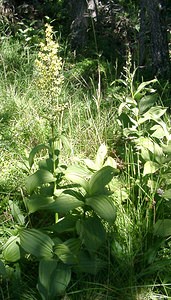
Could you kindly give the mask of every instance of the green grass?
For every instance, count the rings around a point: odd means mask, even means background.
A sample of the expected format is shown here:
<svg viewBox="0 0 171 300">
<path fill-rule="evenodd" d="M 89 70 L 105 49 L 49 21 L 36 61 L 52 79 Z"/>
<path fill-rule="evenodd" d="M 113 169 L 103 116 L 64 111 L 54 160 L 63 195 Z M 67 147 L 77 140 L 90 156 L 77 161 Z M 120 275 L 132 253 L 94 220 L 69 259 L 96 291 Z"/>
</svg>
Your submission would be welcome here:
<svg viewBox="0 0 171 300">
<path fill-rule="evenodd" d="M 148 182 L 142 175 L 142 168 L 139 157 L 135 155 L 133 146 L 124 140 L 117 119 L 117 110 L 120 103 L 124 98 L 128 90 L 121 86 L 117 81 L 106 89 L 101 91 L 100 99 L 97 93 L 98 83 L 94 80 L 84 80 L 81 73 L 78 78 L 70 76 L 64 84 L 62 92 L 62 103 L 69 103 L 60 120 L 60 129 L 69 141 L 70 149 L 64 147 L 61 152 L 62 160 L 68 164 L 87 157 L 93 159 L 100 144 L 105 143 L 109 146 L 109 151 L 119 162 L 121 171 L 119 176 L 112 181 L 110 187 L 113 192 L 113 199 L 117 208 L 117 216 L 116 223 L 109 230 L 109 238 L 102 252 L 108 267 L 96 276 L 84 275 L 80 276 L 74 275 L 66 294 L 63 300 L 91 299 L 96 300 L 130 300 L 144 300 L 171 299 L 171 266 L 170 257 L 171 251 L 169 238 L 160 245 L 158 239 L 153 237 L 153 224 L 157 218 L 162 218 L 164 207 L 163 200 L 147 187 Z M 8 210 L 8 201 L 13 200 L 23 207 L 22 200 L 22 195 L 25 191 L 25 180 L 28 175 L 27 160 L 30 150 L 37 144 L 46 142 L 50 135 L 50 128 L 48 122 L 40 115 L 41 101 L 40 94 L 33 82 L 33 67 L 36 53 L 22 47 L 19 42 L 8 38 L 1 41 L 0 50 L 1 54 L 0 83 L 0 205 L 0 238 L 2 246 L 10 231 L 15 228 L 15 224 Z M 34 265 L 29 265 L 22 261 L 22 276 L 16 273 L 11 275 L 10 280 L 3 280 L 0 296 L 3 300 L 11 299 L 36 300 L 40 299 L 35 285 L 37 281 Z M 82 67 L 84 72 L 84 63 Z"/>
</svg>

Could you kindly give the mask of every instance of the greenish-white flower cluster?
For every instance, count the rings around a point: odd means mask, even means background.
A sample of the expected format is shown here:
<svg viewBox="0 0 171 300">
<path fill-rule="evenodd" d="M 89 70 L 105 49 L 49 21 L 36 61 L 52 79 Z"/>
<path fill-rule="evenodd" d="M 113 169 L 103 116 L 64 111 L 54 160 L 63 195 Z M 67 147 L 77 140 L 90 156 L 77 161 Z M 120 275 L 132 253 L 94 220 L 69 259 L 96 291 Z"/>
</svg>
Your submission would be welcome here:
<svg viewBox="0 0 171 300">
<path fill-rule="evenodd" d="M 35 60 L 36 78 L 36 85 L 39 89 L 42 99 L 42 108 L 45 113 L 49 113 L 47 114 L 52 117 L 61 109 L 58 102 L 61 92 L 64 79 L 62 72 L 62 59 L 58 54 L 59 46 L 58 42 L 53 40 L 53 27 L 49 24 L 45 24 L 46 29 L 45 32 L 45 41 L 40 43 L 40 50 L 37 59 Z"/>
</svg>

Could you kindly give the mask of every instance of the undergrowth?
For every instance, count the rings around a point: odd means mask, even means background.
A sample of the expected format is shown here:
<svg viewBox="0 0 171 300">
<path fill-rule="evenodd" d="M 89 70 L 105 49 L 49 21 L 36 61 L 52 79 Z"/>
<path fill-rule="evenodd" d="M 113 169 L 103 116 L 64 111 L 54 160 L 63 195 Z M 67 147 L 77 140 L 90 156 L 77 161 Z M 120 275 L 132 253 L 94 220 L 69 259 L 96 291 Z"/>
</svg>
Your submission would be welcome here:
<svg viewBox="0 0 171 300">
<path fill-rule="evenodd" d="M 40 50 L 45 51 L 45 57 L 18 42 L 8 38 L 1 40 L 0 97 L 0 151 L 0 163 L 1 167 L 0 178 L 0 245 L 3 250 L 0 254 L 0 296 L 3 300 L 12 299 L 52 299 L 57 296 L 48 290 L 50 282 L 43 270 L 47 267 L 39 252 L 36 233 L 42 240 L 46 237 L 53 249 L 53 260 L 63 266 L 68 278 L 64 284 L 66 289 L 56 288 L 60 299 L 66 300 L 87 299 L 126 299 L 130 300 L 171 299 L 170 288 L 171 284 L 170 203 L 171 196 L 170 181 L 170 117 L 167 110 L 163 105 L 164 100 L 168 102 L 170 90 L 169 84 L 162 84 L 156 80 L 139 83 L 136 79 L 136 69 L 133 68 L 129 51 L 126 65 L 120 78 L 107 77 L 110 68 L 107 62 L 103 70 L 99 61 L 86 61 L 63 66 L 61 59 L 54 61 L 60 44 L 51 43 L 51 48 L 47 49 L 48 45 L 42 44 Z M 61 234 L 53 228 L 62 220 L 69 220 L 69 216 L 80 220 Z M 40 74 L 46 65 L 45 76 L 54 71 L 58 73 L 58 84 L 56 85 L 56 77 L 49 77 L 49 84 L 44 87 Z M 46 57 L 53 52 L 53 71 L 46 62 Z M 10 237 L 14 242 L 11 247 L 16 247 L 11 259 L 8 241 Z M 88 200 L 94 197 L 96 203 L 99 196 L 103 210 Z M 29 247 L 24 239 L 24 234 L 31 234 L 32 242 Z M 95 243 L 89 230 L 91 226 L 97 229 Z M 77 258 L 89 264 L 89 269 L 82 265 L 77 265 Z M 56 199 L 60 200 L 61 194 L 69 209 L 61 202 L 59 209 Z M 98 265 L 96 258 L 103 269 L 96 273 L 93 268 Z M 109 218 L 108 202 L 113 209 L 113 217 Z M 48 268 L 52 280 L 53 267 L 50 262 Z M 110 177 L 110 170 L 117 172 Z M 69 239 L 74 239 L 75 245 L 71 244 Z M 49 41 L 54 38 L 51 31 Z M 37 60 L 37 70 L 35 62 L 36 57 L 41 61 Z M 71 206 L 69 199 L 75 202 Z M 103 240 L 104 231 L 107 238 Z M 47 211 L 52 205 L 52 211 Z M 43 250 L 46 244 L 44 240 Z"/>
</svg>

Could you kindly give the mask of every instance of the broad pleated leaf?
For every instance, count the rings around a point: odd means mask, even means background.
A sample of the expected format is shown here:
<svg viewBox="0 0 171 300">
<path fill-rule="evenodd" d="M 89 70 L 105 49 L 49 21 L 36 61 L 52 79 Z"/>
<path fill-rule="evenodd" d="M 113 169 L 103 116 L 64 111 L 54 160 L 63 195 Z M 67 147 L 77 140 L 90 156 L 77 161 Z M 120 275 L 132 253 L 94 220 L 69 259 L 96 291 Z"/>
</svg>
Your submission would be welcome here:
<svg viewBox="0 0 171 300">
<path fill-rule="evenodd" d="M 150 129 L 153 131 L 154 131 L 151 136 L 154 137 L 158 138 L 159 139 L 163 139 L 163 138 L 166 134 L 166 129 L 165 131 L 161 125 L 155 125 Z"/>
<path fill-rule="evenodd" d="M 70 251 L 76 255 L 78 255 L 79 252 L 82 245 L 82 243 L 80 239 L 78 238 L 71 238 L 67 240 L 63 243 L 70 249 Z"/>
<path fill-rule="evenodd" d="M 48 172 L 53 172 L 53 160 L 50 158 L 46 159 L 44 159 L 39 162 L 38 164 L 40 169 L 44 169 L 50 171 Z"/>
<path fill-rule="evenodd" d="M 89 217 L 88 219 L 84 220 L 79 220 L 77 223 L 77 231 L 79 235 L 82 242 L 90 252 L 95 251 L 104 243 L 106 235 L 105 232 L 104 228 L 99 218 L 97 217 Z"/>
<path fill-rule="evenodd" d="M 53 197 L 47 197 L 40 195 L 35 195 L 37 194 L 33 195 L 28 199 L 25 202 L 29 211 L 29 213 L 32 213 L 36 211 L 46 209 L 47 205 L 48 205 L 53 202 L 54 202 L 54 201 Z"/>
<path fill-rule="evenodd" d="M 171 141 L 169 141 L 167 145 L 163 145 L 163 149 L 164 153 L 169 154 L 171 154 Z"/>
<path fill-rule="evenodd" d="M 82 206 L 84 205 L 84 202 L 79 200 L 72 196 L 70 195 L 64 194 L 60 196 L 55 200 L 55 201 L 47 206 L 46 209 L 49 210 L 60 213 L 65 213 L 69 212 L 69 211 Z"/>
<path fill-rule="evenodd" d="M 138 87 L 135 93 L 134 92 L 134 97 L 136 97 L 138 93 L 140 93 L 142 91 L 148 86 L 152 83 L 158 82 L 156 81 L 158 80 L 154 79 L 153 80 L 142 82 Z"/>
<path fill-rule="evenodd" d="M 52 278 L 54 272 L 57 267 L 57 260 L 50 259 L 48 260 L 42 259 L 39 264 L 39 274 L 38 283 L 37 287 L 40 294 L 43 300 L 48 300 L 52 299 L 53 300 L 51 293 L 51 286 L 53 278 L 53 276 Z"/>
<path fill-rule="evenodd" d="M 161 116 L 165 114 L 167 109 L 159 106 L 154 106 L 156 107 L 152 107 L 145 113 L 144 113 L 143 117 L 140 118 L 138 122 L 139 124 L 139 125 L 144 123 L 145 121 L 154 120 L 156 122 Z"/>
<path fill-rule="evenodd" d="M 75 254 L 74 256 L 74 254 L 66 244 L 59 244 L 54 247 L 54 252 L 63 263 L 70 265 L 78 263 L 77 262 L 77 258 Z"/>
<path fill-rule="evenodd" d="M 55 232 L 59 233 L 68 232 L 73 232 L 75 230 L 77 219 L 78 221 L 79 216 L 75 215 L 77 216 L 71 215 L 67 215 L 62 219 L 57 222 L 57 223 L 52 226 L 50 226 L 50 230 L 51 229 Z"/>
<path fill-rule="evenodd" d="M 144 165 L 143 176 L 144 176 L 148 174 L 152 174 L 156 172 L 159 168 L 159 164 L 156 163 L 152 161 L 147 161 Z"/>
<path fill-rule="evenodd" d="M 9 200 L 9 204 L 11 211 L 13 217 L 16 222 L 21 225 L 24 225 L 25 221 L 25 218 L 18 206 L 19 205 L 16 205 L 13 201 Z"/>
<path fill-rule="evenodd" d="M 29 162 L 30 168 L 31 168 L 34 162 L 34 158 L 37 153 L 44 149 L 49 149 L 49 147 L 48 146 L 44 144 L 39 144 L 41 145 L 38 145 L 32 149 L 32 150 L 29 155 Z"/>
<path fill-rule="evenodd" d="M 171 189 L 167 189 L 169 190 L 165 190 L 162 195 L 162 197 L 167 199 L 171 199 Z"/>
<path fill-rule="evenodd" d="M 109 156 L 109 158 L 108 156 L 106 160 L 105 161 L 104 166 L 110 166 L 115 169 L 117 169 L 117 163 L 115 159 Z M 116 171 L 117 173 L 117 170 Z"/>
<path fill-rule="evenodd" d="M 47 235 L 36 229 L 23 229 L 19 232 L 20 238 L 20 242 L 21 246 L 26 252 L 31 254 L 39 258 L 48 257 L 46 258 L 51 258 L 53 254 L 53 253 L 52 249 L 54 244 L 51 238 Z"/>
<path fill-rule="evenodd" d="M 88 253 L 89 252 L 84 251 L 80 251 L 79 255 L 78 256 L 78 263 L 75 267 L 74 265 L 74 271 L 78 272 L 76 273 L 81 272 L 96 275 L 105 265 L 105 263 L 101 260 L 96 257 L 98 256 L 93 255 L 93 256 Z"/>
<path fill-rule="evenodd" d="M 107 148 L 105 144 L 101 144 L 99 148 L 96 155 L 95 164 L 96 165 L 98 169 L 102 167 L 106 156 L 107 154 Z"/>
<path fill-rule="evenodd" d="M 56 178 L 54 178 L 53 174 L 46 170 L 41 169 L 41 170 L 36 171 L 33 175 L 29 176 L 26 181 L 26 187 L 28 191 L 29 195 L 30 194 L 38 187 L 42 186 L 42 184 L 44 184 L 54 182 L 56 181 Z"/>
<path fill-rule="evenodd" d="M 139 102 L 139 113 L 142 114 L 143 114 L 149 109 L 153 106 L 156 101 L 157 97 L 156 98 L 156 94 L 151 94 L 153 95 L 148 95 L 143 97 Z"/>
<path fill-rule="evenodd" d="M 91 170 L 97 170 L 98 168 L 95 163 L 95 162 L 89 159 L 84 159 L 84 161 L 87 167 Z"/>
<path fill-rule="evenodd" d="M 104 189 L 106 185 L 110 182 L 115 174 L 115 169 L 110 166 L 106 166 L 102 168 L 94 174 L 92 176 L 89 182 L 89 195 L 93 195 L 104 194 Z"/>
<path fill-rule="evenodd" d="M 171 219 L 165 219 L 161 220 L 158 220 L 154 226 L 154 234 L 159 236 L 164 237 L 171 236 Z"/>
<path fill-rule="evenodd" d="M 112 224 L 113 224 L 114 220 L 115 222 L 116 216 L 116 208 L 112 199 L 105 195 L 101 195 L 92 197 L 86 199 L 86 204 L 90 206 L 99 216 L 108 222 Z"/>
<path fill-rule="evenodd" d="M 78 184 L 82 187 L 88 192 L 89 188 L 89 187 L 88 183 L 87 178 L 89 178 L 91 174 L 92 173 L 83 167 L 78 165 L 74 165 L 69 167 L 68 167 L 66 171 L 65 170 L 65 175 L 66 179 L 72 181 L 74 183 Z"/>
<path fill-rule="evenodd" d="M 20 258 L 20 245 L 19 247 L 20 242 L 20 238 L 17 236 L 11 236 L 8 240 L 3 247 L 3 251 L 2 253 L 5 260 L 11 262 L 15 262 L 19 260 Z"/>
<path fill-rule="evenodd" d="M 41 260 L 39 264 L 39 279 L 37 287 L 41 296 L 43 300 L 56 300 L 58 296 L 63 295 L 70 281 L 71 277 L 71 270 L 68 266 L 58 262 L 54 260 Z"/>
</svg>

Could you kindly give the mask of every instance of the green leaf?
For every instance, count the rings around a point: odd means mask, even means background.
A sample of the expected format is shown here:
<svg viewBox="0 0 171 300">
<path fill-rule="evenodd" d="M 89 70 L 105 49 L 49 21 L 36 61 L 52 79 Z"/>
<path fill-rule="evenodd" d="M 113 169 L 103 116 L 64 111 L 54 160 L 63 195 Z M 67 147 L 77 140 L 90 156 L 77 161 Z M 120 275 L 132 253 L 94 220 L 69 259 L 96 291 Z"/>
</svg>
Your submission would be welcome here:
<svg viewBox="0 0 171 300">
<path fill-rule="evenodd" d="M 158 81 L 155 79 L 152 80 L 144 82 L 141 83 L 138 87 L 135 93 L 134 94 L 134 98 L 136 98 L 137 94 L 144 90 L 144 89 L 152 83 L 154 83 Z"/>
<path fill-rule="evenodd" d="M 21 225 L 24 225 L 25 221 L 25 217 L 24 216 L 19 208 L 13 201 L 9 200 L 9 206 L 13 217 L 16 222 Z"/>
<path fill-rule="evenodd" d="M 36 211 L 46 209 L 46 208 L 50 203 L 54 202 L 54 201 L 53 197 L 46 197 L 38 194 L 34 194 L 36 195 L 32 195 L 29 199 L 26 199 L 25 203 L 26 203 L 29 213 L 34 213 Z"/>
<path fill-rule="evenodd" d="M 53 160 L 50 158 L 46 159 L 42 159 L 38 164 L 40 169 L 44 169 L 47 170 L 52 173 L 53 171 Z"/>
<path fill-rule="evenodd" d="M 52 251 L 54 243 L 53 242 L 49 236 L 36 229 L 23 229 L 19 231 L 20 238 L 20 242 L 21 246 L 26 252 L 35 256 L 36 257 L 41 258 L 45 257 L 47 258 L 51 258 L 53 254 L 53 251 Z"/>
<path fill-rule="evenodd" d="M 105 160 L 104 166 L 110 166 L 115 169 L 117 169 L 117 163 L 115 159 L 109 156 L 108 158 L 107 156 L 106 162 Z M 115 171 L 118 172 L 118 171 L 119 170 Z"/>
<path fill-rule="evenodd" d="M 92 170 L 97 170 L 98 168 L 94 162 L 92 160 L 88 159 L 84 159 L 84 162 L 89 169 Z"/>
<path fill-rule="evenodd" d="M 53 174 L 46 170 L 41 169 L 41 170 L 36 171 L 33 175 L 29 176 L 26 181 L 26 187 L 28 191 L 29 195 L 30 194 L 38 187 L 42 186 L 44 184 L 54 182 L 56 181 L 56 178 L 53 177 Z"/>
<path fill-rule="evenodd" d="M 165 131 L 161 125 L 157 125 L 157 124 L 153 126 L 150 130 L 154 131 L 151 136 L 156 138 L 161 139 L 165 136 Z"/>
<path fill-rule="evenodd" d="M 171 189 L 168 189 L 167 191 L 166 189 L 162 195 L 163 198 L 167 199 L 171 199 Z"/>
<path fill-rule="evenodd" d="M 116 208 L 112 199 L 105 195 L 101 195 L 92 197 L 86 199 L 86 204 L 90 206 L 99 216 L 108 222 L 112 224 L 113 224 L 116 218 Z"/>
<path fill-rule="evenodd" d="M 171 235 L 171 219 L 164 219 L 162 220 L 158 220 L 154 226 L 154 235 L 157 235 L 162 237 L 166 237 Z"/>
<path fill-rule="evenodd" d="M 156 107 L 151 107 L 143 116 L 143 117 L 139 119 L 138 124 L 139 122 L 139 125 L 144 123 L 146 121 L 152 120 L 156 122 L 158 121 L 158 118 L 159 120 L 161 116 L 165 114 L 167 109 L 159 106 L 154 106 Z"/>
<path fill-rule="evenodd" d="M 118 118 L 121 123 L 121 124 L 124 128 L 128 128 L 133 126 L 134 124 L 134 123 L 133 119 L 129 117 L 129 115 L 123 112 L 122 112 L 119 117 L 120 118 Z"/>
<path fill-rule="evenodd" d="M 107 148 L 105 144 L 101 144 L 97 152 L 95 160 L 95 164 L 97 167 L 97 169 L 101 168 L 103 165 L 105 158 L 107 154 Z"/>
<path fill-rule="evenodd" d="M 163 149 L 164 153 L 169 154 L 171 154 L 171 140 L 170 140 L 167 145 L 163 145 Z"/>
<path fill-rule="evenodd" d="M 104 242 L 106 237 L 105 231 L 103 226 L 99 218 L 97 217 L 89 217 L 88 219 L 84 220 L 78 220 L 76 227 L 79 235 L 82 242 L 90 252 L 96 251 Z"/>
<path fill-rule="evenodd" d="M 11 262 L 15 262 L 19 260 L 20 258 L 20 248 L 19 243 L 20 245 L 20 240 L 19 236 L 11 236 L 5 244 L 4 246 L 3 244 L 3 251 L 2 253 L 5 260 Z"/>
<path fill-rule="evenodd" d="M 76 255 L 73 254 L 68 246 L 69 245 L 63 244 L 59 244 L 54 247 L 54 252 L 63 263 L 68 264 L 70 265 L 75 264 L 77 263 L 77 259 Z"/>
<path fill-rule="evenodd" d="M 39 264 L 39 274 L 38 283 L 37 287 L 40 294 L 43 300 L 50 300 L 50 296 L 53 300 L 53 298 L 51 294 L 51 286 L 53 278 L 53 275 L 57 267 L 57 260 L 50 259 L 48 260 L 42 259 Z"/>
<path fill-rule="evenodd" d="M 148 174 L 152 174 L 156 172 L 159 168 L 160 167 L 159 164 L 156 163 L 152 161 L 147 161 L 144 165 L 143 176 L 147 175 Z"/>
<path fill-rule="evenodd" d="M 78 238 L 71 238 L 67 240 L 63 243 L 70 249 L 70 251 L 76 255 L 78 255 L 79 251 L 80 253 L 80 249 L 82 245 L 82 244 L 81 240 Z"/>
<path fill-rule="evenodd" d="M 31 168 L 34 162 L 34 158 L 37 153 L 44 149 L 49 149 L 49 147 L 45 144 L 41 144 L 39 145 L 38 145 L 32 149 L 32 150 L 29 155 L 29 162 L 30 168 Z"/>
<path fill-rule="evenodd" d="M 78 165 L 74 165 L 69 167 L 68 167 L 66 171 L 65 170 L 65 175 L 66 179 L 72 181 L 74 183 L 78 184 L 85 189 L 85 190 L 87 193 L 89 189 L 89 185 L 87 180 L 86 179 L 90 177 L 91 174 L 92 173 L 83 167 Z"/>
<path fill-rule="evenodd" d="M 43 300 L 56 300 L 58 295 L 59 296 L 63 294 L 64 294 L 67 287 L 70 281 L 71 277 L 71 269 L 67 266 L 54 260 L 41 260 L 39 264 L 39 278 L 37 287 L 41 296 Z"/>
<path fill-rule="evenodd" d="M 54 260 L 41 260 L 39 264 L 39 279 L 37 287 L 41 296 L 43 300 L 56 300 L 58 296 L 63 295 L 70 281 L 71 277 L 71 270 L 68 266 L 58 262 Z"/>
<path fill-rule="evenodd" d="M 116 173 L 117 171 L 113 168 L 110 166 L 106 166 L 100 169 L 100 170 L 93 174 L 89 182 L 89 194 L 90 196 L 95 195 L 103 194 L 104 193 L 104 189 L 107 184 L 111 181 L 113 177 Z"/>
<path fill-rule="evenodd" d="M 4 278 L 7 276 L 6 269 L 4 264 L 0 259 L 0 276 L 2 276 Z"/>
<path fill-rule="evenodd" d="M 104 266 L 104 262 L 102 260 L 98 259 L 96 255 L 91 256 L 88 252 L 84 251 L 80 251 L 79 255 L 78 256 L 78 263 L 75 267 L 74 265 L 74 271 L 76 271 L 76 273 L 81 272 L 96 275 Z"/>
<path fill-rule="evenodd" d="M 60 213 L 66 213 L 76 208 L 81 207 L 84 205 L 84 202 L 79 200 L 73 196 L 71 195 L 63 194 L 56 198 L 56 200 L 52 203 L 50 204 L 45 207 L 48 211 L 49 210 Z"/>
<path fill-rule="evenodd" d="M 155 94 L 151 95 L 145 96 L 139 101 L 139 111 L 140 115 L 144 114 L 146 111 L 154 105 L 157 99 L 157 95 Z"/>
<path fill-rule="evenodd" d="M 75 229 L 76 223 L 79 217 L 78 215 L 67 215 L 62 219 L 60 219 L 57 223 L 52 226 L 50 226 L 50 230 L 51 229 L 55 232 L 59 233 L 68 232 L 73 232 Z"/>
</svg>

